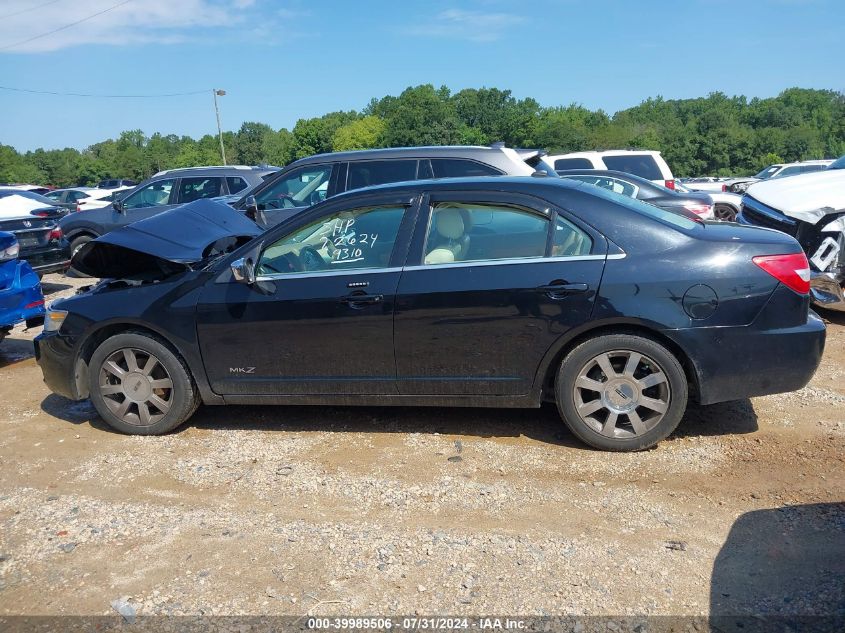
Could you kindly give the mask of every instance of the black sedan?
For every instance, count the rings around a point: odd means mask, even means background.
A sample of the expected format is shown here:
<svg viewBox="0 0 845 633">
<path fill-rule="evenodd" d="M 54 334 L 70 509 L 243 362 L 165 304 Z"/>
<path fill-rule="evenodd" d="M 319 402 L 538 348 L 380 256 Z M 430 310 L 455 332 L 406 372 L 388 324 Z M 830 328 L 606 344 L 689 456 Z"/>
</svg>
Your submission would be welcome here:
<svg viewBox="0 0 845 633">
<path fill-rule="evenodd" d="M 824 323 L 809 309 L 807 261 L 795 239 L 781 233 L 729 224 L 705 223 L 569 179 L 504 177 L 421 181 L 380 186 L 338 195 L 263 233 L 242 214 L 221 203 L 204 199 L 122 228 L 82 247 L 72 265 L 92 276 L 109 277 L 76 296 L 53 303 L 35 352 L 49 388 L 73 400 L 89 398 L 108 425 L 127 433 L 160 435 L 186 422 L 200 403 L 534 407 L 553 400 L 571 431 L 589 445 L 609 450 L 639 450 L 653 445 L 674 431 L 690 399 L 702 404 L 799 389 L 809 381 L 821 359 L 825 338 Z"/>
<path fill-rule="evenodd" d="M 14 234 L 18 241 L 20 249 L 19 259 L 27 261 L 39 276 L 50 273 L 63 272 L 69 266 L 70 254 L 69 245 L 58 225 L 59 221 L 66 215 L 67 211 L 42 195 L 10 188 L 0 188 L 0 231 Z"/>
<path fill-rule="evenodd" d="M 661 208 L 685 214 L 694 214 L 702 219 L 715 219 L 712 199 L 707 193 L 686 191 L 682 192 L 672 190 L 646 179 L 624 172 L 612 170 L 562 170 L 555 172 L 563 178 L 577 180 L 655 205 Z"/>
</svg>

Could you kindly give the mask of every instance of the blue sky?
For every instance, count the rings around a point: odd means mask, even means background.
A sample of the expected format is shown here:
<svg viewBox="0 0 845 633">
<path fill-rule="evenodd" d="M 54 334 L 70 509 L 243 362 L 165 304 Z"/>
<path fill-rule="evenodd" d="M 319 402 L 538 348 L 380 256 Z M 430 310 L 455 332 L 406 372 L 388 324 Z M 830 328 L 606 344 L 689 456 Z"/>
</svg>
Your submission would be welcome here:
<svg viewBox="0 0 845 633">
<path fill-rule="evenodd" d="M 82 148 L 128 129 L 199 136 L 216 131 L 210 88 L 225 88 L 228 94 L 220 100 L 223 129 L 235 130 L 247 119 L 290 128 L 298 120 L 337 110 L 362 109 L 372 97 L 396 94 L 409 85 L 428 83 L 453 89 L 486 86 L 512 90 L 516 97 L 534 96 L 542 105 L 580 104 L 612 113 L 658 94 L 670 99 L 703 96 L 712 91 L 766 97 L 792 86 L 845 90 L 841 51 L 845 4 L 840 0 L 539 0 L 524 2 L 486 0 L 405 2 L 382 0 L 129 0 L 113 9 L 122 0 L 4 0 L 0 5 L 0 85 L 28 89 L 101 94 L 154 94 L 208 90 L 202 95 L 154 99 L 100 99 L 29 94 L 0 90 L 0 142 L 21 149 L 68 147 Z M 102 11 L 101 15 L 21 45 L 9 46 Z"/>
</svg>

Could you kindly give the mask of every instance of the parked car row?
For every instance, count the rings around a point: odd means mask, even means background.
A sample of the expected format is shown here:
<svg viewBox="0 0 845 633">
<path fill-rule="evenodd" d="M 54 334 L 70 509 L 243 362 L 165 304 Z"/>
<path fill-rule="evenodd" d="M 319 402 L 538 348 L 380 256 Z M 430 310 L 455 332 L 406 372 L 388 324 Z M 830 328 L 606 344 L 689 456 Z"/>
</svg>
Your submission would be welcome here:
<svg viewBox="0 0 845 633">
<path fill-rule="evenodd" d="M 19 247 L 21 259 L 26 260 L 39 275 L 64 271 L 69 266 L 70 254 L 69 245 L 59 227 L 59 222 L 68 211 L 49 199 L 29 191 L 7 188 L 0 188 L 0 231 L 13 234 Z"/>
</svg>

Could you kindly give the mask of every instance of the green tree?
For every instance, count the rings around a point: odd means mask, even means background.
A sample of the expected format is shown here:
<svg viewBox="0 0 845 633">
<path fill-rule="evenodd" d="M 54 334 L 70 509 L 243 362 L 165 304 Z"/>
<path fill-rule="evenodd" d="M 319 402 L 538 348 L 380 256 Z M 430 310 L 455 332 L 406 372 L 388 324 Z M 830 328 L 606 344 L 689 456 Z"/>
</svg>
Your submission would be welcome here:
<svg viewBox="0 0 845 633">
<path fill-rule="evenodd" d="M 386 128 L 385 122 L 377 116 L 369 115 L 337 128 L 332 138 L 332 147 L 334 151 L 355 150 L 374 148 L 378 148 Z"/>
</svg>

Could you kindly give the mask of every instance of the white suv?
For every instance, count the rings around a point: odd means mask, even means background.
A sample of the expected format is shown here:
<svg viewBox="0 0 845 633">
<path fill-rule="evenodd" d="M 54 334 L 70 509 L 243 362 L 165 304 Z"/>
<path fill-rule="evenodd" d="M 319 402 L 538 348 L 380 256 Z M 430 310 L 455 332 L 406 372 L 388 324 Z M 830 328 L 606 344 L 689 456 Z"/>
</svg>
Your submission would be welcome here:
<svg viewBox="0 0 845 633">
<path fill-rule="evenodd" d="M 608 150 L 606 151 L 589 151 L 547 156 L 543 158 L 554 170 L 587 169 L 615 170 L 633 174 L 674 190 L 674 177 L 668 165 L 661 155 L 659 151 L 641 150 Z"/>
</svg>

